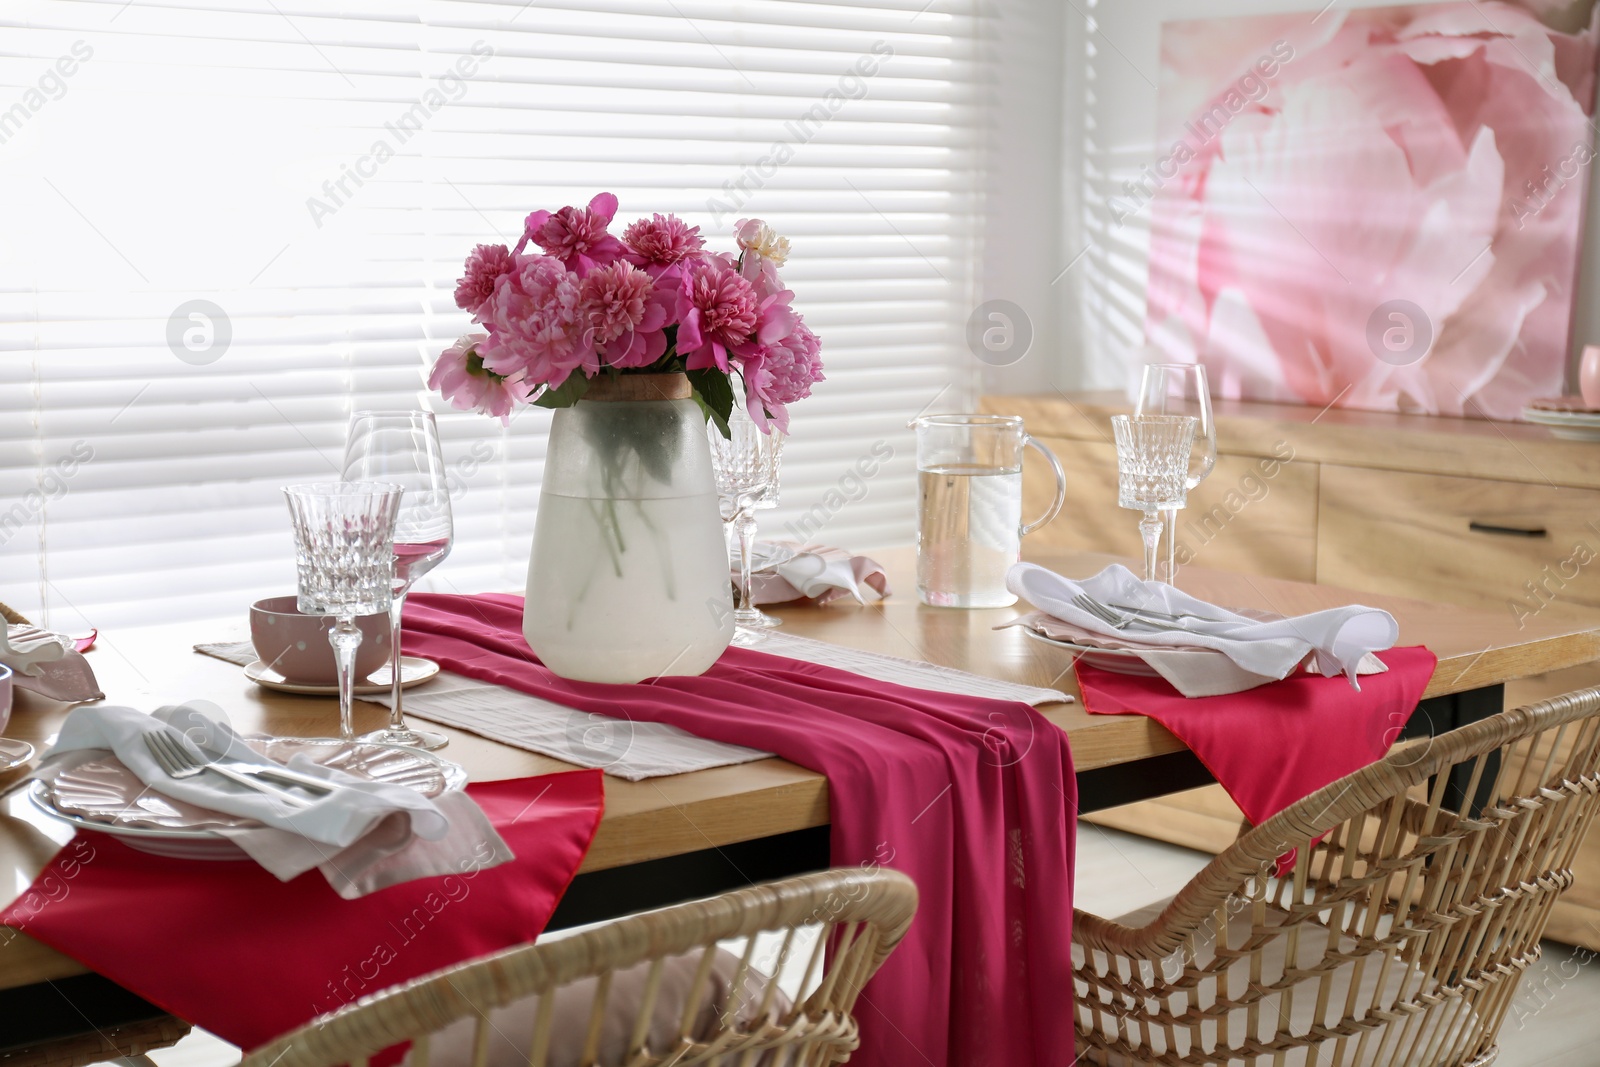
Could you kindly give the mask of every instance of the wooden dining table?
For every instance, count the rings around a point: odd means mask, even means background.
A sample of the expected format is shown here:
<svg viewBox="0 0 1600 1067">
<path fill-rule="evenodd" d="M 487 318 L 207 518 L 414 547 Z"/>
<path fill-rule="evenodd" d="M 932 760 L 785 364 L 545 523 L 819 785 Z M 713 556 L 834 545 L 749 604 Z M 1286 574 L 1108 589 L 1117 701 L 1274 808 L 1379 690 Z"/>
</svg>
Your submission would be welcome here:
<svg viewBox="0 0 1600 1067">
<path fill-rule="evenodd" d="M 606 812 L 578 876 L 550 924 L 556 929 L 828 865 L 829 788 L 825 777 L 781 759 L 772 759 L 635 782 L 606 778 Z M 1501 710 L 1506 682 L 1600 659 L 1600 627 L 1552 613 L 1516 621 L 1509 613 L 1477 610 L 1263 577 L 1186 567 L 1178 580 L 1185 591 L 1218 604 L 1297 615 L 1354 602 L 1384 608 L 1398 619 L 1401 645 L 1426 644 L 1440 659 L 1409 732 L 1439 732 Z M 1001 626 L 1028 607 L 972 610 L 926 607 L 916 601 L 914 551 L 898 548 L 872 553 L 886 568 L 893 594 L 880 602 L 772 607 L 785 632 L 1077 695 L 1072 654 Z M 101 633 L 90 658 L 109 703 L 153 710 L 160 705 L 201 701 L 217 706 L 240 731 L 323 737 L 336 730 L 337 700 L 293 695 L 258 687 L 233 663 L 192 652 L 195 643 L 243 638 L 246 604 L 237 624 L 180 624 Z M 1090 716 L 1078 701 L 1041 705 L 1042 716 L 1069 734 L 1082 813 L 1210 783 L 1210 775 L 1175 736 L 1146 716 Z M 139 1010 L 139 1001 L 24 932 L 0 930 L 0 1018 L 36 1017 L 55 1003 L 64 1020 L 87 1023 Z M 17 898 L 73 831 L 37 811 L 20 790 L 0 801 L 0 907 Z M 558 772 L 572 765 L 445 726 L 450 744 L 441 754 L 465 767 L 472 780 L 487 781 Z M 56 732 L 70 707 L 21 690 L 6 736 L 44 746 Z M 1087 577 L 1115 559 L 1100 554 L 1040 552 L 1027 558 L 1072 577 Z M 388 712 L 377 704 L 357 702 L 356 732 L 380 728 Z M 17 782 L 26 770 L 0 775 L 0 790 Z"/>
</svg>

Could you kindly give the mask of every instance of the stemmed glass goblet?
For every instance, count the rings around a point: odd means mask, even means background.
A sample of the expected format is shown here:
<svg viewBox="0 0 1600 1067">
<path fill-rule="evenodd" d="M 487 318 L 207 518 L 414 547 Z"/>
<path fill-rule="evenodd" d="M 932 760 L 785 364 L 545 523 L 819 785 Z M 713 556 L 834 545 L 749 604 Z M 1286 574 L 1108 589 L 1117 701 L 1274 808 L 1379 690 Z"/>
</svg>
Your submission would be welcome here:
<svg viewBox="0 0 1600 1067">
<path fill-rule="evenodd" d="M 1211 472 L 1217 460 L 1217 437 L 1206 371 L 1203 365 L 1162 363 L 1144 366 L 1135 415 L 1187 415 L 1196 418 L 1196 429 L 1186 476 L 1186 490 L 1193 491 Z M 1175 586 L 1177 570 L 1176 552 L 1177 518 L 1175 510 L 1167 510 L 1164 516 L 1167 526 L 1167 553 L 1165 581 Z"/>
<path fill-rule="evenodd" d="M 728 421 L 730 436 L 725 439 L 715 425 L 709 428 L 714 475 L 726 522 L 731 522 L 740 547 L 738 601 L 734 614 L 736 629 L 732 644 L 753 645 L 765 639 L 765 629 L 781 624 L 753 606 L 751 577 L 756 529 L 755 509 L 762 506 L 763 497 L 775 492 L 780 439 L 775 428 L 772 433 L 763 432 L 745 412 L 736 405 Z"/>
<path fill-rule="evenodd" d="M 771 478 L 765 490 L 759 494 L 753 506 L 756 511 L 778 508 L 780 501 L 781 464 L 785 434 L 774 425 L 769 432 L 772 450 L 771 463 Z M 773 567 L 791 558 L 796 552 L 784 546 L 769 541 L 767 551 L 757 555 L 752 565 L 752 571 L 758 563 L 762 568 Z M 782 625 L 781 619 L 756 609 L 760 626 L 773 627 Z"/>
<path fill-rule="evenodd" d="M 343 464 L 343 478 L 352 483 L 383 482 L 401 485 L 405 491 L 395 522 L 393 569 L 393 593 L 389 609 L 391 629 L 391 702 L 389 726 L 362 736 L 362 740 L 434 750 L 449 742 L 444 734 L 407 726 L 402 711 L 402 678 L 401 621 L 404 600 L 416 581 L 444 560 L 453 546 L 453 521 L 447 476 L 434 414 L 420 410 L 397 411 L 357 411 L 351 418 Z"/>
<path fill-rule="evenodd" d="M 363 638 L 354 618 L 388 610 L 391 605 L 395 522 L 404 490 L 397 483 L 340 483 L 295 484 L 284 488 L 295 536 L 298 585 L 297 607 L 303 614 L 336 616 L 328 638 L 336 656 L 340 706 L 340 741 L 353 742 L 354 655 Z"/>
<path fill-rule="evenodd" d="M 1193 416 L 1117 415 L 1111 419 L 1116 443 L 1119 480 L 1119 506 L 1144 512 L 1140 527 L 1144 548 L 1144 577 L 1147 582 L 1157 580 L 1157 558 L 1163 524 L 1161 512 L 1174 513 L 1185 506 L 1190 458 L 1197 422 Z"/>
</svg>

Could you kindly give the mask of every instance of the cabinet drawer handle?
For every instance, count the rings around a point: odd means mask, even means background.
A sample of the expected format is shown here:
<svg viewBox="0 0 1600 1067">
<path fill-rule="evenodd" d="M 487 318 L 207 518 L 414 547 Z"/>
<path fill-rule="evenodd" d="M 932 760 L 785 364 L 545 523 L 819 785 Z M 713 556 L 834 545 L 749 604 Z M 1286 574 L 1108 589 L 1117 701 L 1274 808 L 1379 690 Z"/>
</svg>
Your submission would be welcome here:
<svg viewBox="0 0 1600 1067">
<path fill-rule="evenodd" d="M 1518 527 L 1473 521 L 1469 521 L 1469 530 L 1483 533 L 1534 538 L 1543 538 L 1548 536 L 1547 530 L 1543 527 Z"/>
</svg>

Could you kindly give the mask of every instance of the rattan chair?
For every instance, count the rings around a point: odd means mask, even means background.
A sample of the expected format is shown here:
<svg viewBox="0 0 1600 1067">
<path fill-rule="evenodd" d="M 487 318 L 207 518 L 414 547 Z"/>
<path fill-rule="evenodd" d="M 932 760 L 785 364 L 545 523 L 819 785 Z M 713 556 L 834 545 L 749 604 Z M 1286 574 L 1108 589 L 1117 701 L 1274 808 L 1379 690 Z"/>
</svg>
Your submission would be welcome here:
<svg viewBox="0 0 1600 1067">
<path fill-rule="evenodd" d="M 411 1067 L 513 1063 L 542 1067 L 739 1065 L 822 1065 L 844 1061 L 859 1043 L 853 1011 L 860 989 L 903 937 L 917 905 L 913 883 L 899 872 L 850 868 L 820 872 L 629 917 L 553 941 L 521 946 L 450 968 L 369 996 L 248 1053 L 240 1067 L 365 1067 L 369 1056 L 398 1042 L 411 1041 Z M 792 1005 L 765 974 L 799 973 L 806 997 Z M 741 956 L 729 955 L 717 942 L 746 938 Z M 821 926 L 820 936 L 808 937 L 806 929 Z M 567 1030 L 567 1048 L 554 1031 Z"/>
<path fill-rule="evenodd" d="M 1498 1054 L 1495 1039 L 1525 969 L 1539 957 L 1541 936 L 1558 894 L 1572 882 L 1571 864 L 1600 802 L 1600 688 L 1562 696 L 1399 747 L 1384 759 L 1315 793 L 1240 837 L 1164 906 L 1116 921 L 1077 911 L 1073 936 L 1080 1062 L 1096 1064 L 1240 1064 L 1282 1067 L 1486 1067 Z M 1298 862 L 1282 877 L 1277 859 L 1292 850 Z"/>
</svg>

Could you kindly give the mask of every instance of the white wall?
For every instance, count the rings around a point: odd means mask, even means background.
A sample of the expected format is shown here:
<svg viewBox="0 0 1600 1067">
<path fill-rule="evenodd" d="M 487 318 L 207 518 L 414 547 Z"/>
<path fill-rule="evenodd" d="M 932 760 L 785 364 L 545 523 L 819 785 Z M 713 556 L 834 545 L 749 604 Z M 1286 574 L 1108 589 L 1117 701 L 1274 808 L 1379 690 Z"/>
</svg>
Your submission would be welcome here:
<svg viewBox="0 0 1600 1067">
<path fill-rule="evenodd" d="M 1065 89 L 1068 117 L 1081 110 L 1084 128 L 1063 127 L 1064 176 L 1081 176 L 1083 204 L 1070 206 L 1079 216 L 1092 249 L 1073 273 L 1082 303 L 1082 322 L 1062 321 L 1061 379 L 1065 387 L 1089 389 L 1121 388 L 1127 384 L 1127 359 L 1142 343 L 1148 240 L 1148 208 L 1114 228 L 1105 207 L 1106 199 L 1118 193 L 1123 182 L 1160 157 L 1155 144 L 1160 27 L 1167 20 L 1299 12 L 1315 17 L 1323 0 L 1073 0 L 1067 9 Z M 1586 232 L 1573 329 L 1573 352 L 1580 352 L 1583 344 L 1600 342 L 1600 221 Z M 1592 219 L 1600 202 L 1600 167 L 1589 173 L 1589 208 Z M 1332 0 L 1343 8 L 1392 6 L 1394 0 Z"/>
<path fill-rule="evenodd" d="M 1062 76 L 1072 61 L 1062 45 L 1074 17 L 1070 6 L 1058 0 L 1003 0 L 979 5 L 991 15 L 984 57 L 987 68 L 986 165 L 982 243 L 983 257 L 975 302 L 1007 300 L 1023 310 L 1034 337 L 1025 355 L 1011 363 L 1016 350 L 974 357 L 986 392 L 1039 392 L 1062 382 L 1063 309 L 1072 303 L 1061 284 L 1051 284 L 1068 261 L 1061 256 L 1068 220 L 1076 218 L 1076 182 L 1063 166 L 1065 141 L 1080 119 L 1080 108 L 1067 108 Z"/>
</svg>

